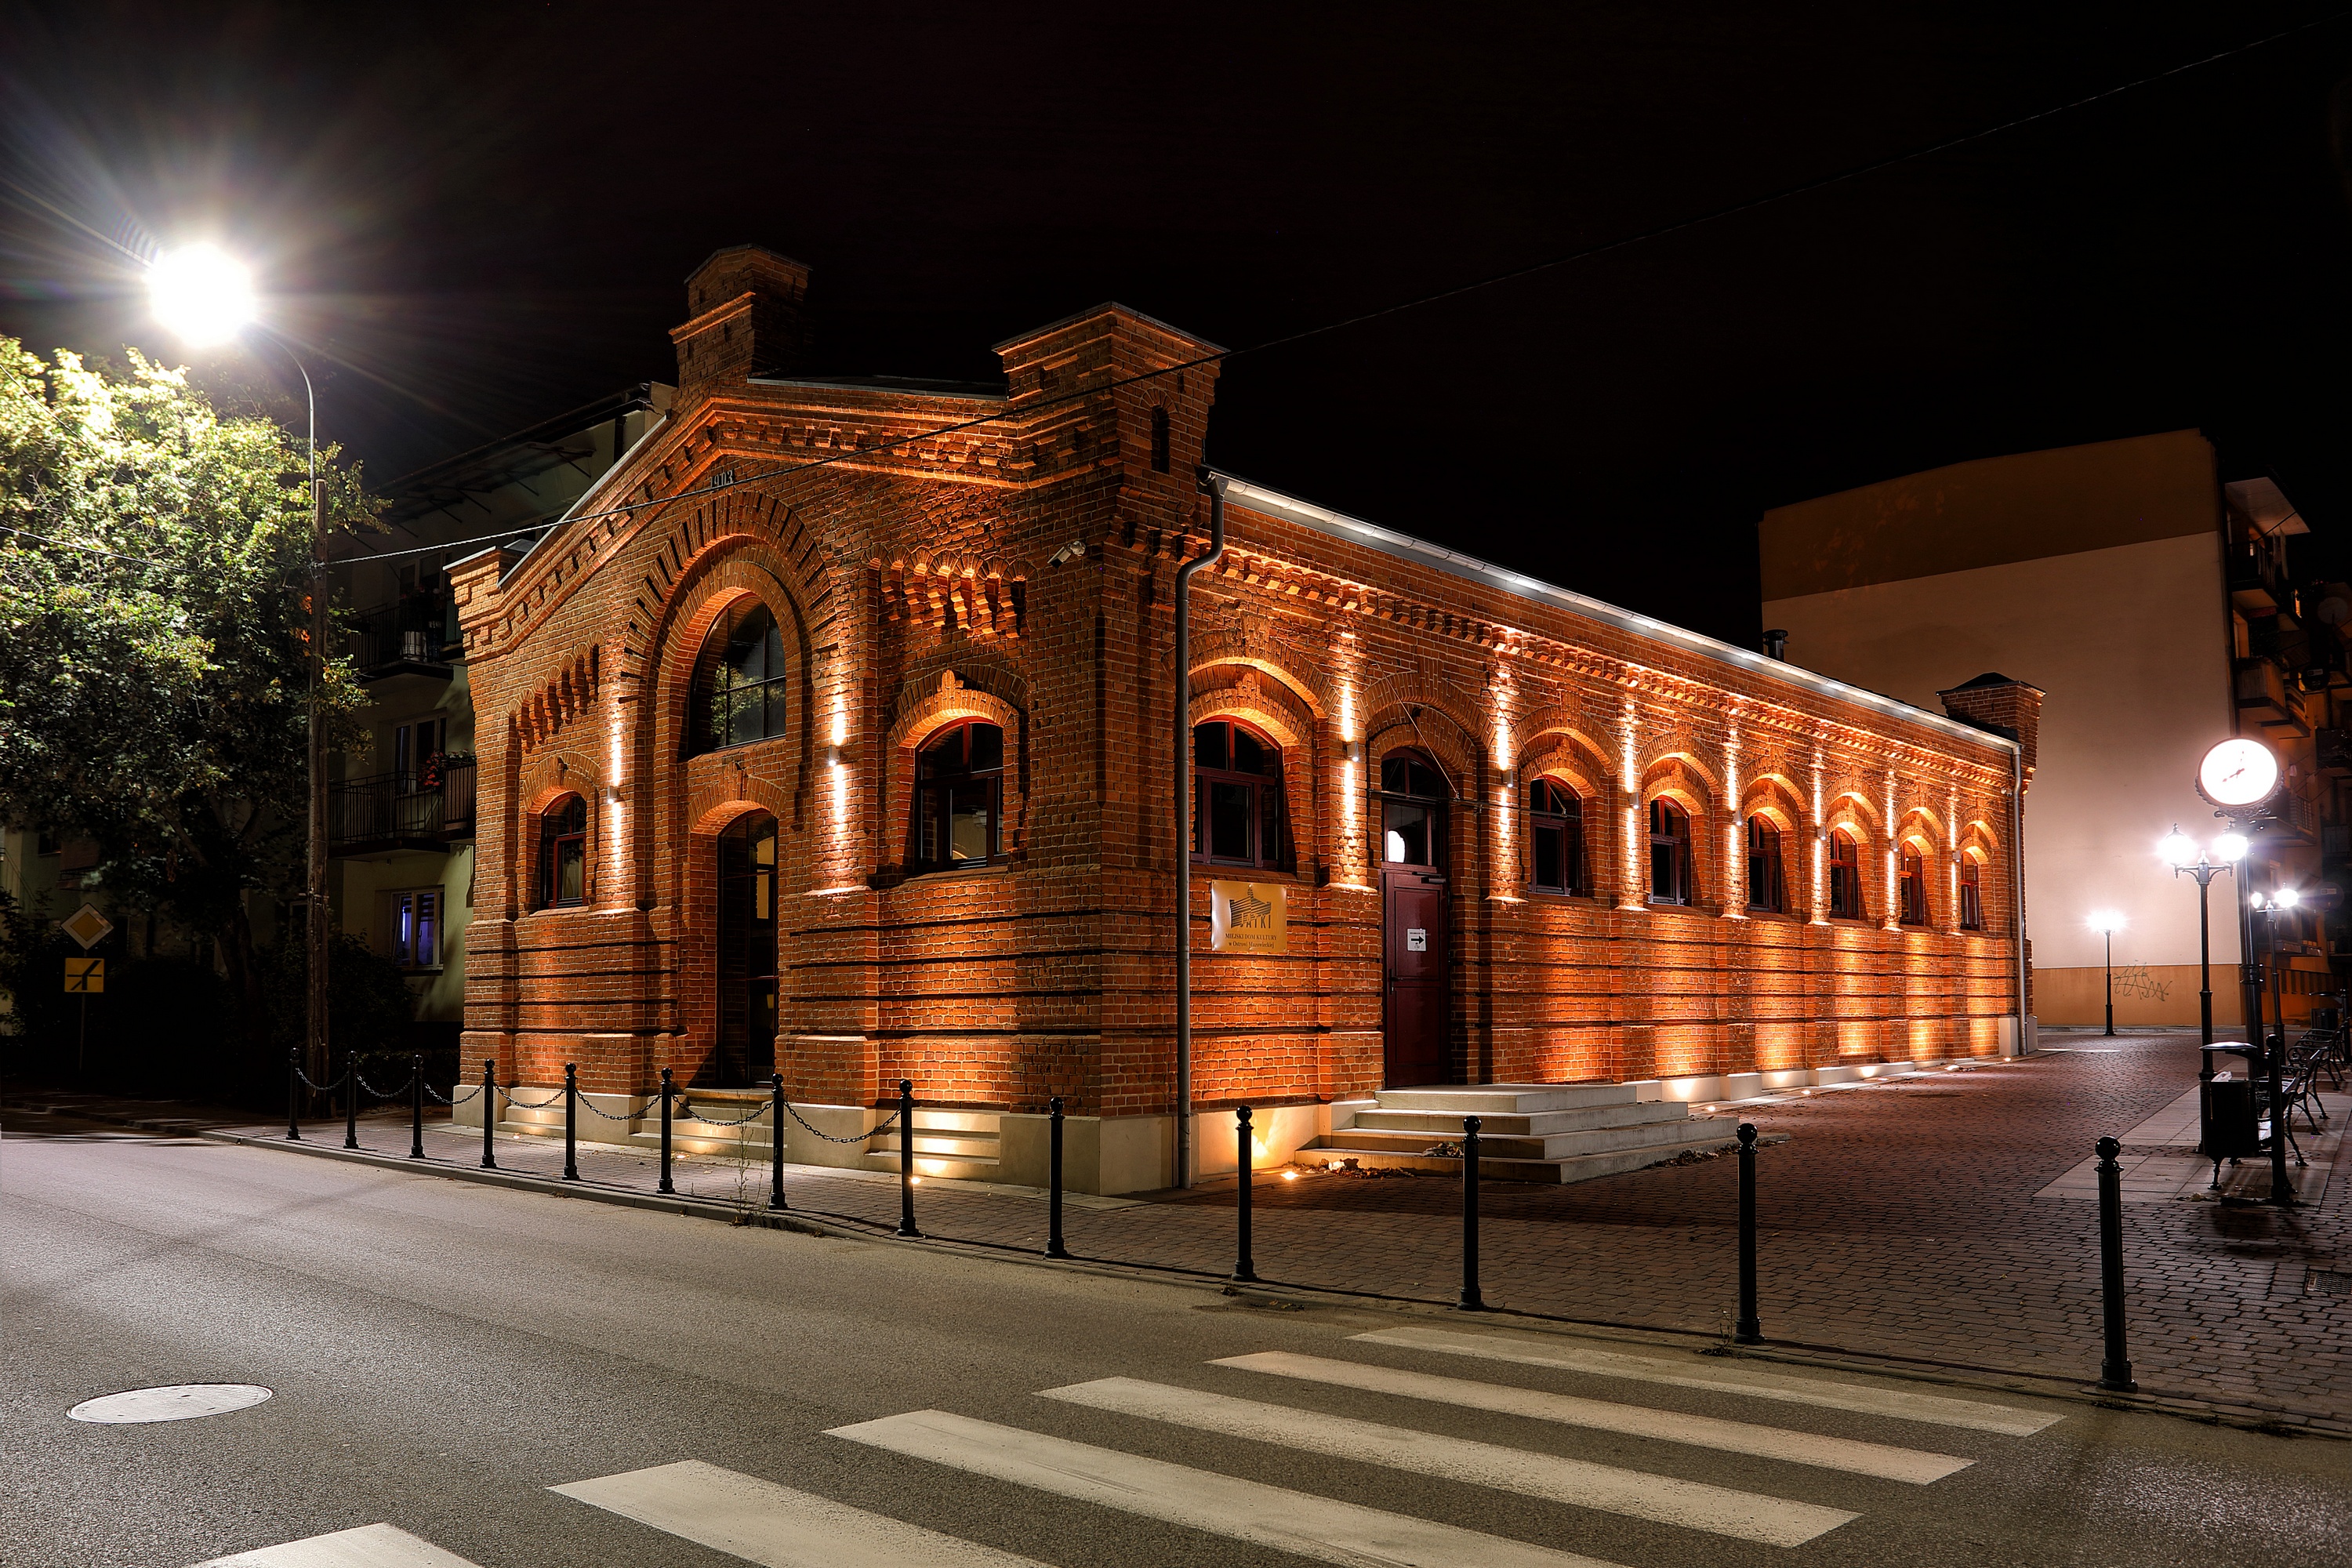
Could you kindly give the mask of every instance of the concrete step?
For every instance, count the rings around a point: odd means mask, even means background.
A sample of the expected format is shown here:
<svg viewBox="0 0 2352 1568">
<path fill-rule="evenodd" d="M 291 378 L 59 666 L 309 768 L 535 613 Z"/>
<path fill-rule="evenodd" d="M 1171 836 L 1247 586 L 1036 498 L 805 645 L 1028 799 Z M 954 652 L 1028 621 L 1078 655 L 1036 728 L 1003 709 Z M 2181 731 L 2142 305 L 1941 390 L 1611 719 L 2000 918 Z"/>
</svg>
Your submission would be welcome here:
<svg viewBox="0 0 2352 1568">
<path fill-rule="evenodd" d="M 1545 1184 L 1563 1184 L 1635 1171 L 1675 1160 L 1686 1151 L 1727 1151 L 1738 1147 L 1734 1122 L 1698 1121 L 1690 1125 L 1712 1130 L 1712 1136 L 1674 1144 L 1646 1146 L 1553 1159 L 1487 1158 L 1482 1150 L 1481 1181 L 1505 1181 Z M 1299 1163 L 1311 1164 L 1328 1159 L 1352 1159 L 1363 1169 L 1409 1169 L 1420 1173 L 1460 1179 L 1461 1164 L 1459 1158 L 1319 1149 L 1303 1149 L 1297 1157 Z M 1780 1142 L 1783 1134 L 1766 1141 Z"/>
<path fill-rule="evenodd" d="M 1640 1097 L 1632 1085 L 1614 1083 L 1557 1085 L 1465 1085 L 1378 1090 L 1376 1097 L 1381 1110 L 1490 1115 L 1509 1115 L 1635 1103 Z"/>
<path fill-rule="evenodd" d="M 918 1174 L 927 1177 L 982 1181 L 995 1179 L 1001 1144 L 997 1112 L 917 1107 L 914 1116 L 912 1140 Z M 871 1136 L 861 1165 L 866 1169 L 895 1173 L 900 1169 L 900 1129 L 895 1124 Z"/>
<path fill-rule="evenodd" d="M 1482 1135 L 1546 1136 L 1558 1133 L 1684 1121 L 1689 1114 L 1687 1106 L 1679 1100 L 1656 1100 L 1645 1102 L 1614 1103 L 1571 1110 L 1483 1116 Z M 1352 1126 L 1360 1130 L 1461 1136 L 1462 1115 L 1444 1112 L 1381 1110 L 1358 1112 Z"/>
<path fill-rule="evenodd" d="M 1713 1142 L 1728 1135 L 1708 1119 L 1687 1119 L 1624 1127 L 1588 1130 L 1545 1136 L 1481 1136 L 1482 1164 L 1486 1159 L 1549 1161 L 1649 1148 L 1675 1152 L 1691 1144 Z M 1424 1132 L 1366 1131 L 1360 1128 L 1336 1131 L 1318 1141 L 1318 1146 L 1340 1150 L 1416 1155 L 1437 1142 L 1459 1142 L 1459 1132 L 1439 1139 Z"/>
</svg>

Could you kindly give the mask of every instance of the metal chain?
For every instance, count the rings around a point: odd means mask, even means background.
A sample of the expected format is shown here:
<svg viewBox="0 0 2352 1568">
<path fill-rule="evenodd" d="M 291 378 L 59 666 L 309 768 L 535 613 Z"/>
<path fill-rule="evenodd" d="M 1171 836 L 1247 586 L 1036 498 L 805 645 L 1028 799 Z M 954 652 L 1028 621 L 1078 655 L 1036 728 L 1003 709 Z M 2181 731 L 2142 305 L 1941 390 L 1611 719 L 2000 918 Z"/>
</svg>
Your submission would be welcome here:
<svg viewBox="0 0 2352 1568">
<path fill-rule="evenodd" d="M 427 1082 L 425 1087 L 426 1094 L 438 1103 L 453 1107 L 467 1102 L 479 1093 L 480 1086 L 477 1084 L 471 1086 L 464 1095 L 453 1097 L 442 1095 Z"/>
<path fill-rule="evenodd" d="M 814 1127 L 788 1102 L 784 1105 L 788 1114 L 807 1131 L 827 1142 L 847 1145 L 864 1142 L 875 1135 L 888 1130 L 900 1113 L 897 1111 L 866 1132 L 845 1137 L 832 1135 Z"/>
<path fill-rule="evenodd" d="M 536 1102 L 528 1102 L 518 1100 L 509 1089 L 499 1086 L 498 1092 L 504 1096 L 511 1108 L 532 1110 L 544 1109 L 556 1104 L 565 1097 L 561 1089 L 545 1100 Z"/>
<path fill-rule="evenodd" d="M 629 1123 L 641 1119 L 643 1112 L 633 1115 L 615 1115 L 604 1112 L 595 1106 L 585 1092 L 579 1097 L 579 1104 L 593 1114 L 605 1121 L 622 1123 Z"/>
<path fill-rule="evenodd" d="M 763 1104 L 755 1109 L 751 1115 L 737 1120 L 726 1121 L 705 1116 L 698 1116 L 692 1112 L 685 1098 L 681 1096 L 679 1100 L 680 1111 L 683 1119 L 699 1121 L 708 1125 L 722 1127 L 734 1127 L 745 1125 L 768 1112 L 769 1105 Z"/>
<path fill-rule="evenodd" d="M 416 1080 L 413 1072 L 411 1079 L 406 1081 L 396 1089 L 389 1092 L 379 1090 L 367 1081 L 363 1075 L 359 1076 L 359 1085 L 366 1093 L 379 1100 L 390 1100 L 406 1094 Z"/>
<path fill-rule="evenodd" d="M 333 1093 L 339 1091 L 346 1080 L 355 1069 L 347 1066 L 345 1074 L 338 1077 L 327 1085 L 320 1085 L 309 1079 L 307 1074 L 297 1065 L 293 1069 L 296 1076 L 300 1082 L 320 1093 Z"/>
</svg>

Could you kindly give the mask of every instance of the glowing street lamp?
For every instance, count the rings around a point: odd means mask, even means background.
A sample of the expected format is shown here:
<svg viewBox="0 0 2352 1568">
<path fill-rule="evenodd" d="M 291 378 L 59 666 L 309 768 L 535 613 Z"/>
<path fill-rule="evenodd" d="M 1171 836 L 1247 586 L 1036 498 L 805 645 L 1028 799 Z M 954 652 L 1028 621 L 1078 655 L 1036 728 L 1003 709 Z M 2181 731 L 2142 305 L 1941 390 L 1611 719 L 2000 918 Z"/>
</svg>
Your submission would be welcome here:
<svg viewBox="0 0 2352 1568">
<path fill-rule="evenodd" d="M 306 942 L 308 963 L 306 1054 L 310 1073 L 323 1080 L 328 1071 L 328 909 L 326 894 L 326 783 L 319 708 L 327 628 L 322 489 L 319 479 L 315 392 L 306 366 L 286 341 L 257 321 L 257 298 L 249 269 L 215 246 L 197 243 L 163 254 L 150 266 L 148 282 L 152 314 L 160 325 L 193 348 L 228 342 L 248 330 L 260 332 L 288 355 L 304 382 L 309 416 L 308 449 L 313 530 L 313 559 L 311 571 L 308 716 L 309 808 Z M 289 1137 L 299 1135 L 289 1121 Z"/>
<path fill-rule="evenodd" d="M 2115 1035 L 2112 977 L 2112 937 L 2115 931 L 2123 928 L 2126 921 L 2121 913 L 2110 910 L 2092 912 L 2088 920 L 2089 929 L 2103 935 L 2105 941 L 2105 1036 L 2111 1037 Z"/>
</svg>

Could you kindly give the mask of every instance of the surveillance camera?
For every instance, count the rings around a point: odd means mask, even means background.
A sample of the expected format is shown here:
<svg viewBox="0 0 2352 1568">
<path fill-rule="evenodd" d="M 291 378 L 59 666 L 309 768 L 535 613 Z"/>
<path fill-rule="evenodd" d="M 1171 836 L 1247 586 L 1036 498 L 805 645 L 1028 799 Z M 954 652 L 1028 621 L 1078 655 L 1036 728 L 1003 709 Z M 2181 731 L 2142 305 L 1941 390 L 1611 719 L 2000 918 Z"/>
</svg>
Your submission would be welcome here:
<svg viewBox="0 0 2352 1568">
<path fill-rule="evenodd" d="M 1073 541 L 1060 548 L 1050 559 L 1049 565 L 1058 565 L 1069 560 L 1083 557 L 1087 548 L 1086 542 L 1082 539 Z"/>
</svg>

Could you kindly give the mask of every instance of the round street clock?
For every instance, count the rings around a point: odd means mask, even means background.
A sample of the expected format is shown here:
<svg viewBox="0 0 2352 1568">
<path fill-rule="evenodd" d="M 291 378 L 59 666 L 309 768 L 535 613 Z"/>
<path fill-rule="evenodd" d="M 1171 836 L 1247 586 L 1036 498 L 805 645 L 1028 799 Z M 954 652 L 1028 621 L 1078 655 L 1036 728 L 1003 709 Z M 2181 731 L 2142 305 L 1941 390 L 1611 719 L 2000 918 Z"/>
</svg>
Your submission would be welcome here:
<svg viewBox="0 0 2352 1568">
<path fill-rule="evenodd" d="M 2242 808 L 2258 805 L 2271 798 L 2281 785 L 2281 773 L 2276 755 L 2263 742 L 2239 736 L 2216 744 L 2205 755 L 2199 767 L 2197 784 L 2200 794 L 2211 804 L 2225 808 Z"/>
</svg>

